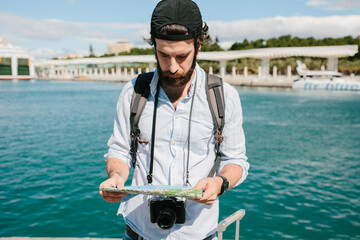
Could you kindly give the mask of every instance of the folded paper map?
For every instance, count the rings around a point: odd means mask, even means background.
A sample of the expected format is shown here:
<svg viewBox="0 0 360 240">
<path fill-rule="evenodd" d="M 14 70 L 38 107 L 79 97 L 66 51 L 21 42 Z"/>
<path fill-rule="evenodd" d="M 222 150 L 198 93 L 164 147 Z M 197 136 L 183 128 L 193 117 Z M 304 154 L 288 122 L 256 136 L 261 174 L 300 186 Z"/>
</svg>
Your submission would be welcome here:
<svg viewBox="0 0 360 240">
<path fill-rule="evenodd" d="M 123 189 L 120 189 L 113 187 L 100 188 L 101 191 L 116 192 L 120 192 L 134 194 L 156 195 L 159 196 L 178 197 L 182 197 L 194 199 L 198 199 L 202 198 L 203 194 L 203 193 L 201 189 L 193 189 L 189 187 L 176 186 L 158 185 L 148 185 L 144 186 L 127 186 Z"/>
</svg>

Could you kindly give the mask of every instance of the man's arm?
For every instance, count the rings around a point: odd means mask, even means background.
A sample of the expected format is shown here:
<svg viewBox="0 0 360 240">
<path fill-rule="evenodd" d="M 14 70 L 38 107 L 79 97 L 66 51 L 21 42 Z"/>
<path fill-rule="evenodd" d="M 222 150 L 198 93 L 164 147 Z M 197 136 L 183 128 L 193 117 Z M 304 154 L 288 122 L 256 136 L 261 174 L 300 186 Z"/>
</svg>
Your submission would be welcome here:
<svg viewBox="0 0 360 240">
<path fill-rule="evenodd" d="M 225 114 L 225 125 L 222 133 L 223 137 L 223 141 L 220 149 L 222 156 L 219 168 L 220 170 L 218 175 L 226 178 L 229 183 L 229 189 L 239 184 L 245 180 L 248 172 L 249 164 L 246 162 L 247 158 L 245 154 L 246 150 L 245 145 L 245 138 L 242 126 L 243 120 L 241 103 L 238 91 L 227 83 L 224 81 L 224 93 L 226 105 Z M 220 177 L 216 176 L 216 177 L 201 179 L 195 187 L 204 191 L 203 199 L 198 200 L 198 202 L 210 205 L 214 203 L 221 190 L 221 186 L 224 180 Z"/>
<path fill-rule="evenodd" d="M 205 192 L 202 198 L 198 200 L 193 200 L 204 204 L 210 205 L 214 203 L 217 197 L 221 190 L 222 182 L 223 184 L 223 179 L 218 176 L 223 176 L 228 180 L 229 184 L 229 189 L 231 189 L 240 179 L 242 175 L 242 167 L 238 165 L 234 164 L 229 164 L 223 167 L 223 168 L 217 176 L 203 179 L 200 180 L 194 188 L 195 189 L 201 189 Z"/>
<path fill-rule="evenodd" d="M 123 161 L 119 159 L 115 158 L 108 158 L 107 161 L 106 168 L 108 176 L 108 179 L 101 183 L 99 187 L 116 187 L 119 189 L 123 189 L 125 183 L 128 178 L 129 174 L 129 166 Z M 114 192 L 109 192 L 101 191 L 101 189 L 99 193 L 103 196 L 101 197 L 106 201 L 114 203 L 121 201 L 121 199 L 127 194 Z"/>
</svg>

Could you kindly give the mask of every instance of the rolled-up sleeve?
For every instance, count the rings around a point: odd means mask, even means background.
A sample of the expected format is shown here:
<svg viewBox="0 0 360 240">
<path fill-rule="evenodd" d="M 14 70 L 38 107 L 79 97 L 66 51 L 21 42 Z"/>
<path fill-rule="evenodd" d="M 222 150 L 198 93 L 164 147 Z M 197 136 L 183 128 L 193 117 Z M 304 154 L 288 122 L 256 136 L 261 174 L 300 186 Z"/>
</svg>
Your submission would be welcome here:
<svg viewBox="0 0 360 240">
<path fill-rule="evenodd" d="M 131 99 L 133 92 L 133 88 L 134 80 L 129 82 L 124 86 L 120 95 L 117 102 L 116 111 L 114 119 L 114 123 L 113 132 L 107 144 L 109 148 L 107 153 L 104 156 L 106 160 L 113 157 L 122 160 L 128 164 L 129 168 L 131 168 L 131 163 L 132 157 L 130 153 L 131 138 L 130 137 L 130 105 Z"/>
<path fill-rule="evenodd" d="M 243 116 L 241 104 L 239 95 L 237 91 L 232 87 L 225 83 L 224 82 L 225 98 L 225 125 L 223 131 L 223 136 L 224 138 L 220 148 L 222 156 L 222 160 L 220 166 L 218 170 L 220 171 L 223 167 L 229 164 L 234 164 L 238 165 L 242 167 L 242 175 L 238 182 L 234 185 L 236 186 L 243 182 L 246 179 L 250 165 L 247 161 L 246 152 L 245 141 L 245 137 L 242 125 L 243 123 Z"/>
</svg>

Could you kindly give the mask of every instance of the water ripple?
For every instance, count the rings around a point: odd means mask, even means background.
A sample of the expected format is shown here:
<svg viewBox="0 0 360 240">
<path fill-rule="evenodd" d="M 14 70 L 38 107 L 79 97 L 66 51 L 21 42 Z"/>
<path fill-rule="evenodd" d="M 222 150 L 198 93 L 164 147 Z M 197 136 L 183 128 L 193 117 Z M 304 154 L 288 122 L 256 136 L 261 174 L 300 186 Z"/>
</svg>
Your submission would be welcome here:
<svg viewBox="0 0 360 240">
<path fill-rule="evenodd" d="M 247 153 L 251 166 L 248 178 L 244 183 L 220 197 L 220 220 L 242 207 L 247 212 L 241 223 L 241 239 L 360 239 L 360 170 L 359 166 L 360 152 L 360 100 L 359 95 L 345 94 L 316 94 L 277 90 L 255 90 L 239 88 L 244 112 L 244 128 L 247 144 Z M 121 218 L 115 216 L 119 204 L 105 203 L 98 194 L 98 186 L 106 177 L 103 155 L 106 151 L 106 143 L 111 133 L 116 102 L 123 84 L 109 83 L 92 83 L 36 81 L 32 82 L 2 83 L 0 91 L 0 172 L 2 179 L 0 183 L 0 236 L 59 237 L 122 237 L 125 226 Z M 232 226 L 225 233 L 225 239 L 233 238 L 235 232 Z"/>
</svg>

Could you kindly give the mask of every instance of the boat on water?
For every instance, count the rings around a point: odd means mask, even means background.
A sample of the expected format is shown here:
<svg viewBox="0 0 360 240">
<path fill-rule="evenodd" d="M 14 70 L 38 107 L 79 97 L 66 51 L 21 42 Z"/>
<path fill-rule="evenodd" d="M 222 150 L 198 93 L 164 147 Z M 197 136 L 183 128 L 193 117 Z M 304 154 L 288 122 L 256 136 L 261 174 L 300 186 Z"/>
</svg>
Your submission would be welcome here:
<svg viewBox="0 0 360 240">
<path fill-rule="evenodd" d="M 337 71 L 321 70 L 308 70 L 302 62 L 297 60 L 297 67 L 296 69 L 300 77 L 299 79 L 295 80 L 292 86 L 293 89 L 314 90 L 325 90 L 332 91 L 336 90 L 345 91 L 360 91 L 360 81 L 358 81 L 354 78 L 350 77 L 345 78 L 342 73 Z"/>
<path fill-rule="evenodd" d="M 0 80 L 29 80 L 34 78 L 34 73 L 35 73 L 33 64 L 33 60 L 31 56 L 28 51 L 24 49 L 6 42 L 2 40 L 2 38 L 0 35 Z"/>
</svg>

